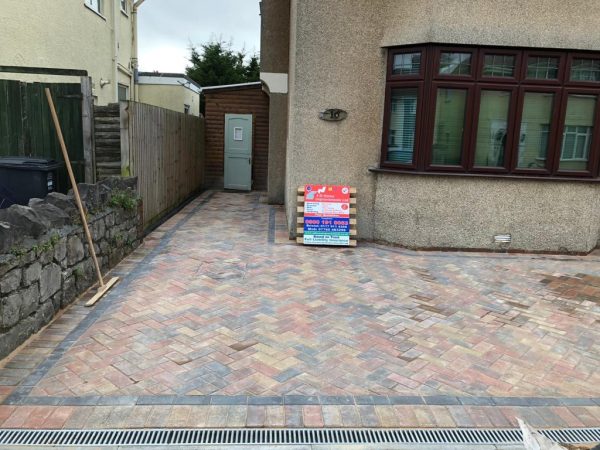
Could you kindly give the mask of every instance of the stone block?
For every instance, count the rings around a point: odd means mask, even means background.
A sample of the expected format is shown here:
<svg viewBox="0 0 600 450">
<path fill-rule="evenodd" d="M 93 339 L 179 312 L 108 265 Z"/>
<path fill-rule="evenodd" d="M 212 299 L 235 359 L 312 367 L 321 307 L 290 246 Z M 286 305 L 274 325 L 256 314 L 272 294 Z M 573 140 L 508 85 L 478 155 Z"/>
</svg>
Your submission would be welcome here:
<svg viewBox="0 0 600 450">
<path fill-rule="evenodd" d="M 0 254 L 0 277 L 1 277 L 20 264 L 19 258 L 11 254 L 3 254 L 5 255 Z"/>
<path fill-rule="evenodd" d="M 37 260 L 43 265 L 45 265 L 51 262 L 52 262 L 54 254 L 54 250 L 51 248 L 47 250 L 39 250 L 37 253 Z"/>
<path fill-rule="evenodd" d="M 48 228 L 46 221 L 41 217 L 31 208 L 21 205 L 13 205 L 6 209 L 0 209 L 0 222 L 6 222 L 12 225 L 12 226 L 18 233 L 31 236 L 36 238 L 45 233 Z"/>
<path fill-rule="evenodd" d="M 112 191 L 137 191 L 137 177 L 109 177 L 102 180 L 98 183 L 108 188 Z"/>
<path fill-rule="evenodd" d="M 105 185 L 99 183 L 97 184 L 79 183 L 78 187 L 81 199 L 87 209 L 93 211 L 101 210 L 104 206 L 105 207 L 110 199 L 111 189 Z M 69 190 L 69 197 L 73 196 L 72 190 Z"/>
<path fill-rule="evenodd" d="M 60 310 L 62 301 L 62 294 L 61 292 L 57 292 L 54 296 L 51 297 L 51 301 L 45 302 L 47 303 L 52 304 L 54 311 L 56 311 Z"/>
<path fill-rule="evenodd" d="M 99 240 L 105 236 L 105 232 L 106 230 L 104 218 L 100 218 L 93 223 L 91 228 L 91 232 L 94 240 L 95 241 Z"/>
<path fill-rule="evenodd" d="M 4 275 L 0 281 L 0 292 L 3 294 L 9 293 L 15 291 L 19 286 L 21 282 L 22 278 L 22 272 L 20 268 L 16 268 L 9 272 Z"/>
<path fill-rule="evenodd" d="M 62 277 L 62 273 L 60 267 L 53 263 L 51 263 L 44 267 L 42 270 L 40 278 L 40 302 L 44 302 L 49 298 L 61 288 Z"/>
<path fill-rule="evenodd" d="M 62 266 L 64 267 L 66 266 L 67 244 L 67 238 L 61 238 L 54 248 L 54 260 Z"/>
<path fill-rule="evenodd" d="M 104 217 L 106 227 L 113 227 L 115 223 L 115 219 L 114 212 L 110 212 Z"/>
<path fill-rule="evenodd" d="M 21 291 L 22 301 L 20 311 L 20 316 L 22 320 L 27 317 L 37 310 L 39 307 L 40 292 L 37 283 L 28 288 Z"/>
<path fill-rule="evenodd" d="M 42 327 L 49 323 L 52 319 L 57 311 L 54 307 L 52 302 L 47 302 L 41 305 L 40 305 L 35 315 L 32 316 L 34 329 L 37 331 Z"/>
<path fill-rule="evenodd" d="M 19 320 L 20 316 L 19 312 L 22 301 L 22 295 L 18 292 L 5 297 L 0 300 L 0 328 L 7 329 L 13 327 Z"/>
<path fill-rule="evenodd" d="M 57 207 L 66 213 L 71 217 L 76 216 L 79 214 L 74 198 L 61 193 L 53 192 L 48 194 L 44 201 Z"/>
<path fill-rule="evenodd" d="M 24 286 L 28 286 L 40 279 L 42 267 L 41 263 L 35 262 L 23 270 L 23 282 Z"/>
<path fill-rule="evenodd" d="M 67 213 L 56 206 L 45 202 L 40 202 L 42 203 L 35 204 L 32 208 L 39 217 L 46 222 L 48 228 L 59 228 L 71 222 L 71 218 Z"/>
<path fill-rule="evenodd" d="M 67 241 L 67 262 L 69 266 L 73 265 L 77 263 L 82 260 L 85 254 L 83 244 L 81 240 L 78 236 L 74 235 L 69 237 Z"/>
<path fill-rule="evenodd" d="M 74 275 L 72 276 L 64 277 L 63 284 L 61 303 L 61 307 L 63 308 L 72 302 L 77 296 L 78 292 L 77 293 L 76 279 Z"/>
<path fill-rule="evenodd" d="M 100 251 L 101 254 L 108 255 L 110 252 L 110 246 L 106 240 L 104 239 L 100 241 L 99 240 L 98 244 Z"/>
<path fill-rule="evenodd" d="M 0 253 L 8 253 L 17 243 L 18 234 L 12 229 L 12 225 L 7 222 L 0 222 Z"/>
</svg>

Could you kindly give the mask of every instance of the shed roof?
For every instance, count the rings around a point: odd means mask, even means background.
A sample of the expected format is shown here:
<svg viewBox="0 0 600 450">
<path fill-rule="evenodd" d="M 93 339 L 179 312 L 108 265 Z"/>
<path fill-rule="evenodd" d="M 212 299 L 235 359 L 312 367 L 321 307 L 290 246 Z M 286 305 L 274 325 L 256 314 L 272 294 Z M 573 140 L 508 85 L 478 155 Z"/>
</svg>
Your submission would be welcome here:
<svg viewBox="0 0 600 450">
<path fill-rule="evenodd" d="M 182 73 L 147 72 L 139 72 L 138 77 L 137 84 L 174 85 L 180 85 L 193 91 L 199 93 L 201 89 L 201 85 Z"/>
</svg>

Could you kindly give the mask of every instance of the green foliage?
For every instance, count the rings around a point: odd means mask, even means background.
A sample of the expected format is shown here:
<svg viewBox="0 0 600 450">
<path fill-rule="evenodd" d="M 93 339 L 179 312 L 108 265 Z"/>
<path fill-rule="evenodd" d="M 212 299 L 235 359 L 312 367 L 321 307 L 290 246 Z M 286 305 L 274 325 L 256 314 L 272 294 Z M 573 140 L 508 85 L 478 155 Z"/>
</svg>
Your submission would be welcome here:
<svg viewBox="0 0 600 450">
<path fill-rule="evenodd" d="M 11 252 L 12 255 L 19 258 L 27 253 L 27 251 L 25 248 L 21 247 L 12 247 L 10 252 Z"/>
<path fill-rule="evenodd" d="M 112 195 L 109 205 L 112 207 L 118 207 L 122 208 L 126 210 L 132 210 L 136 208 L 138 202 L 136 197 L 129 191 L 115 191 Z"/>
<path fill-rule="evenodd" d="M 259 81 L 260 77 L 260 63 L 259 59 L 257 55 L 252 55 L 249 62 L 246 68 L 246 78 L 248 82 L 255 81 Z"/>
<path fill-rule="evenodd" d="M 116 233 L 113 237 L 112 241 L 114 246 L 119 247 L 124 243 L 124 237 L 122 233 Z"/>
<path fill-rule="evenodd" d="M 33 245 L 30 250 L 34 252 L 38 255 L 41 253 L 52 250 L 60 240 L 60 236 L 57 234 L 53 234 L 48 241 L 38 244 Z M 10 252 L 16 257 L 20 257 L 26 254 L 28 250 L 22 247 L 13 247 Z"/>
<path fill-rule="evenodd" d="M 247 63 L 246 62 L 248 55 L 244 50 L 240 51 L 232 51 L 231 44 L 216 40 L 202 45 L 199 50 L 195 47 L 191 47 L 191 52 L 189 62 L 192 64 L 186 68 L 186 75 L 204 87 L 258 81 L 260 72 L 260 63 L 258 55 L 251 55 Z M 202 96 L 201 101 L 201 112 L 204 112 L 204 100 Z"/>
</svg>

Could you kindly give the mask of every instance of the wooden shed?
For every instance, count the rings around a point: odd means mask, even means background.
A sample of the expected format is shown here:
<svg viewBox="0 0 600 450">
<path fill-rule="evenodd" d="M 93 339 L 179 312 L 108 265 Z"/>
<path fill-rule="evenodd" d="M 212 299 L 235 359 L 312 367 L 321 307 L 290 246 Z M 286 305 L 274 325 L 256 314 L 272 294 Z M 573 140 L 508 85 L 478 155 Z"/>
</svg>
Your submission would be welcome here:
<svg viewBox="0 0 600 450">
<path fill-rule="evenodd" d="M 267 190 L 269 125 L 269 97 L 263 90 L 261 82 L 240 84 L 208 87 L 202 89 L 205 101 L 206 147 L 205 173 L 206 187 L 245 190 Z"/>
</svg>

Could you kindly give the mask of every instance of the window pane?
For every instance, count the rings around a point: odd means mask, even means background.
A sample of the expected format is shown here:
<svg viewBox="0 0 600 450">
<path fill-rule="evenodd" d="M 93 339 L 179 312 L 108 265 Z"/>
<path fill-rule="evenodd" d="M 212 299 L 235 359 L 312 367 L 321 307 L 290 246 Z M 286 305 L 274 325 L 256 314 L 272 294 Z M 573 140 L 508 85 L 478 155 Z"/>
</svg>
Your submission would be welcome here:
<svg viewBox="0 0 600 450">
<path fill-rule="evenodd" d="M 405 88 L 403 89 L 393 89 L 391 96 L 391 107 L 388 143 L 387 161 L 408 164 L 412 164 L 414 149 L 418 90 L 415 88 Z"/>
<path fill-rule="evenodd" d="M 415 53 L 411 53 L 399 54 L 394 55 L 394 60 L 392 72 L 393 74 L 406 75 L 420 75 L 421 53 L 419 52 Z"/>
<path fill-rule="evenodd" d="M 536 79 L 543 79 L 554 80 L 558 79 L 559 63 L 559 58 L 555 57 L 529 57 L 527 67 L 527 78 Z"/>
<path fill-rule="evenodd" d="M 507 136 L 507 129 L 511 92 L 503 91 L 482 90 L 481 95 L 476 144 L 475 155 L 475 166 L 486 167 L 503 167 L 505 159 L 505 152 Z"/>
<path fill-rule="evenodd" d="M 460 89 L 438 88 L 437 95 L 432 156 L 432 163 L 440 165 L 460 165 L 463 143 L 463 137 L 465 118 L 467 95 L 467 90 Z"/>
<path fill-rule="evenodd" d="M 515 57 L 512 55 L 485 55 L 484 60 L 483 75 L 491 77 L 513 77 L 515 69 Z"/>
<path fill-rule="evenodd" d="M 445 75 L 471 75 L 471 53 L 442 52 L 440 59 L 440 68 L 439 73 Z"/>
<path fill-rule="evenodd" d="M 525 92 L 522 117 L 521 121 L 519 137 L 519 155 L 517 167 L 527 169 L 542 169 L 546 167 L 546 160 L 548 151 L 549 141 L 554 103 L 554 93 Z"/>
<path fill-rule="evenodd" d="M 600 60 L 586 59 L 573 59 L 571 70 L 571 81 L 585 81 L 600 82 Z"/>
<path fill-rule="evenodd" d="M 561 146 L 561 155 L 559 167 L 562 170 L 586 170 L 587 166 L 592 138 L 597 96 L 593 95 L 569 95 Z"/>
</svg>

